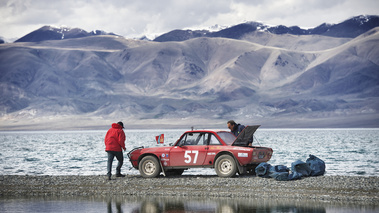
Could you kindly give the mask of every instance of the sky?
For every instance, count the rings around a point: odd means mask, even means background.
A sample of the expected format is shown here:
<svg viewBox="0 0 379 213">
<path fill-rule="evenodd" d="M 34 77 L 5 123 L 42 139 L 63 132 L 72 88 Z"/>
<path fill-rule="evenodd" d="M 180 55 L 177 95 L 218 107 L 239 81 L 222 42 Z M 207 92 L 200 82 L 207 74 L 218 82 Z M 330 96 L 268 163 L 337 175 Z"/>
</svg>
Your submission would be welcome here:
<svg viewBox="0 0 379 213">
<path fill-rule="evenodd" d="M 102 30 L 120 35 L 129 38 L 138 38 L 145 35 L 151 39 L 162 34 L 175 29 L 207 29 L 216 25 L 223 26 L 231 26 L 248 21 L 255 21 L 270 25 L 299 26 L 303 28 L 312 28 L 324 23 L 336 24 L 357 15 L 379 15 L 379 0 L 373 0 L 0 0 L 0 37 L 10 41 L 21 37 L 46 25 L 61 27 L 81 28 L 87 31 Z"/>
</svg>

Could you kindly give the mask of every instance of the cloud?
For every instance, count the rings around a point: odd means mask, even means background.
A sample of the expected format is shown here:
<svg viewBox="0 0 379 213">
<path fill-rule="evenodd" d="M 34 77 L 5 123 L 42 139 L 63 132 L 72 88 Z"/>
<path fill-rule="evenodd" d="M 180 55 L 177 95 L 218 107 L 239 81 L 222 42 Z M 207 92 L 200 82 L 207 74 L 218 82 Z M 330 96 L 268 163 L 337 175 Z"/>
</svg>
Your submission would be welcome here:
<svg viewBox="0 0 379 213">
<path fill-rule="evenodd" d="M 185 1 L 171 0 L 146 0 L 142 1 L 126 0 L 69 0 L 61 1 L 39 0 L 6 0 L 0 2 L 0 35 L 8 38 L 21 37 L 28 33 L 45 25 L 78 27 L 88 31 L 98 29 L 119 34 L 126 37 L 136 37 L 144 35 L 158 35 L 175 29 L 198 28 L 210 27 L 217 24 L 227 26 L 238 24 L 247 21 L 258 21 L 268 24 L 277 25 L 281 24 L 289 26 L 297 25 L 303 27 L 314 27 L 325 22 L 330 23 L 337 23 L 356 15 L 367 14 L 377 15 L 379 9 L 379 0 L 363 0 L 359 1 L 351 0 L 311 0 L 307 1 L 297 0 L 263 0 L 189 0 Z"/>
</svg>

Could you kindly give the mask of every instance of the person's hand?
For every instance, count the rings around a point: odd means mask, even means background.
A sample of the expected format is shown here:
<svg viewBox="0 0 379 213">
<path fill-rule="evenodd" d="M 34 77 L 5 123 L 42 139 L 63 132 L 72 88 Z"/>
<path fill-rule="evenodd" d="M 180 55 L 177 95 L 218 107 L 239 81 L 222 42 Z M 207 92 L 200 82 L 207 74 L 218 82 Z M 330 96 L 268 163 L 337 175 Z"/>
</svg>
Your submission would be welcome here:
<svg viewBox="0 0 379 213">
<path fill-rule="evenodd" d="M 126 148 L 123 148 L 124 151 L 126 151 Z"/>
</svg>

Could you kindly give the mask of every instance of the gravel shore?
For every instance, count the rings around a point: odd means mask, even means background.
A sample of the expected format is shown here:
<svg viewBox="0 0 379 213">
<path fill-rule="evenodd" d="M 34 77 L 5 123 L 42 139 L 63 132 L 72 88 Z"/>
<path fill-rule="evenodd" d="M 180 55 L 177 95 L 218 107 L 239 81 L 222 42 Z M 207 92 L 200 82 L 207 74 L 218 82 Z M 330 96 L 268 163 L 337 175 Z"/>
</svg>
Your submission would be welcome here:
<svg viewBox="0 0 379 213">
<path fill-rule="evenodd" d="M 117 178 L 115 177 L 111 180 L 107 180 L 106 176 L 30 176 L 2 175 L 0 178 L 0 197 L 43 196 L 106 196 L 113 195 L 154 196 L 180 196 L 224 198 L 270 198 L 303 199 L 330 201 L 359 202 L 375 204 L 379 203 L 379 177 L 337 176 L 331 176 L 309 177 L 294 181 L 277 181 L 273 179 L 269 179 L 251 176 L 238 176 L 235 178 L 220 178 L 216 176 L 201 176 L 187 175 L 172 177 L 163 177 L 149 179 L 143 178 L 138 175 L 128 175 L 123 178 Z"/>
</svg>

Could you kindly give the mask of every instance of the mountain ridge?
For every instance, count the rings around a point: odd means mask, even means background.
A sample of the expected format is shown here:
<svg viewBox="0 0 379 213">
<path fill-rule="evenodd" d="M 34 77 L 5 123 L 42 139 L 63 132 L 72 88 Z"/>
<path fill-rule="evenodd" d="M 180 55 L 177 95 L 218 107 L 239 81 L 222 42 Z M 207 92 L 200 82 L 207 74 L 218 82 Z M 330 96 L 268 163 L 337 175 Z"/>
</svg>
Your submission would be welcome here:
<svg viewBox="0 0 379 213">
<path fill-rule="evenodd" d="M 283 25 L 274 26 L 270 26 L 257 22 L 248 22 L 235 25 L 219 31 L 213 32 L 206 30 L 174 30 L 159 36 L 153 40 L 160 42 L 175 41 L 182 41 L 198 37 L 220 37 L 238 39 L 251 33 L 258 31 L 269 32 L 273 34 L 310 35 L 319 35 L 342 38 L 353 38 L 371 29 L 379 26 L 379 16 L 371 15 L 359 15 L 361 16 L 356 16 L 337 24 L 328 24 L 324 23 L 314 28 L 307 29 L 303 29 L 297 26 L 288 27 Z"/>
<path fill-rule="evenodd" d="M 307 29 L 303 29 L 297 26 L 292 26 L 288 27 L 283 25 L 271 26 L 258 22 L 251 21 L 223 28 L 217 31 L 201 30 L 183 30 L 177 29 L 163 34 L 152 40 L 160 42 L 175 41 L 182 41 L 199 37 L 219 37 L 237 39 L 241 39 L 241 38 L 257 31 L 260 32 L 267 32 L 280 35 L 286 34 L 295 35 L 320 35 L 341 38 L 353 38 L 371 29 L 379 26 L 379 16 L 375 15 L 360 15 L 348 19 L 338 24 L 330 24 L 324 23 L 314 28 Z M 95 30 L 88 32 L 79 28 L 61 27 L 57 27 L 46 25 L 16 40 L 15 42 L 37 42 L 49 40 L 61 40 L 75 38 L 79 38 L 91 36 L 106 35 L 117 35 L 100 30 Z M 142 36 L 140 40 L 147 40 L 147 36 Z M 351 30 L 346 30 L 348 28 Z"/>
<path fill-rule="evenodd" d="M 37 42 L 21 42 L 0 45 L 0 129 L 5 130 L 36 129 L 100 129 L 118 120 L 133 124 L 131 128 L 182 128 L 192 126 L 199 128 L 224 128 L 227 120 L 233 119 L 242 124 L 261 124 L 266 127 L 378 127 L 379 123 L 379 46 L 379 28 L 375 28 L 353 39 L 336 38 L 329 41 L 330 45 L 319 40 L 331 38 L 312 35 L 305 44 L 302 36 L 295 37 L 264 33 L 263 37 L 269 35 L 271 43 L 285 39 L 295 39 L 291 45 L 279 47 L 260 44 L 244 39 L 240 40 L 217 37 L 201 37 L 179 42 L 158 42 L 127 39 L 111 35 L 102 35 L 60 40 L 49 40 Z M 313 41 L 324 43 L 324 47 L 311 51 Z"/>
<path fill-rule="evenodd" d="M 96 30 L 89 32 L 79 28 L 59 27 L 48 26 L 44 26 L 40 28 L 16 40 L 15 42 L 39 42 L 49 40 L 60 40 L 85 37 L 99 35 L 115 35 L 117 34 L 111 33 L 107 33 L 104 31 L 100 30 Z"/>
</svg>

